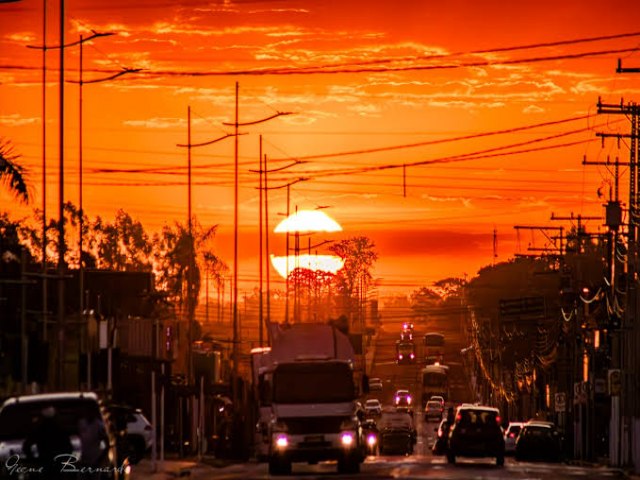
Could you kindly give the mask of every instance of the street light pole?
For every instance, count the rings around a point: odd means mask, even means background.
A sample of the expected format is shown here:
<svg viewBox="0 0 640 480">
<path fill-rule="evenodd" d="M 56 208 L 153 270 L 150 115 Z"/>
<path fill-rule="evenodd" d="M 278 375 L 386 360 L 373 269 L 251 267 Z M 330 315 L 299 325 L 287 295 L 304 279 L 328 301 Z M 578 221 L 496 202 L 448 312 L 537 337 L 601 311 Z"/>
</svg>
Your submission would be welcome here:
<svg viewBox="0 0 640 480">
<path fill-rule="evenodd" d="M 65 3 L 64 0 L 60 0 L 60 26 L 59 30 L 60 42 L 61 47 L 59 57 L 59 183 L 58 187 L 59 191 L 58 217 L 59 215 L 58 234 L 58 263 L 57 267 L 58 279 L 57 333 L 58 346 L 57 367 L 57 387 L 63 390 L 65 385 L 63 380 L 64 368 L 64 313 L 65 309 L 64 302 L 64 275 L 65 271 L 64 258 L 65 250 L 64 227 L 64 47 L 64 23 L 65 19 L 64 10 Z"/>
</svg>

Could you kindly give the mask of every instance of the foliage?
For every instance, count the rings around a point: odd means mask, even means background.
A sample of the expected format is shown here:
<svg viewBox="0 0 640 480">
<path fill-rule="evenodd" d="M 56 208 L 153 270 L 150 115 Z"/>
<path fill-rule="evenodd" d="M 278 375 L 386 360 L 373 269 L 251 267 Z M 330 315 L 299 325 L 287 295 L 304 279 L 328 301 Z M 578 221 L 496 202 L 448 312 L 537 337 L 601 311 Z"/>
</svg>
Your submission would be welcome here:
<svg viewBox="0 0 640 480">
<path fill-rule="evenodd" d="M 375 245 L 372 240 L 365 236 L 359 236 L 343 240 L 338 243 L 332 245 L 329 249 L 343 260 L 344 264 L 343 268 L 339 270 L 335 278 L 336 289 L 340 293 L 342 302 L 342 309 L 351 314 L 359 299 L 367 290 L 372 278 L 371 271 L 378 255 L 375 249 Z"/>
<path fill-rule="evenodd" d="M 20 158 L 20 155 L 16 154 L 10 141 L 5 139 L 0 138 L 0 182 L 4 183 L 10 192 L 15 195 L 18 200 L 24 203 L 28 203 L 31 199 L 30 189 L 26 181 L 26 169 L 15 162 Z"/>
<path fill-rule="evenodd" d="M 427 316 L 429 312 L 438 306 L 442 299 L 442 297 L 435 291 L 427 287 L 422 287 L 412 293 L 410 297 L 411 305 L 412 310 L 418 315 Z"/>
</svg>

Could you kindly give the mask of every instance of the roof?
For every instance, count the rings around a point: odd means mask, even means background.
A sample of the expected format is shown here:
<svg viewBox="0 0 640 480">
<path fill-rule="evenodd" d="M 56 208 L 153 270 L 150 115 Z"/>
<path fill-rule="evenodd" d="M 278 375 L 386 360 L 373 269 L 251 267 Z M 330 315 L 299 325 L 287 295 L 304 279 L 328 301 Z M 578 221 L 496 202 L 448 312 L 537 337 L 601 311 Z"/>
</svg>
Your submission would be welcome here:
<svg viewBox="0 0 640 480">
<path fill-rule="evenodd" d="M 98 396 L 93 392 L 60 392 L 58 393 L 50 393 L 27 395 L 17 396 L 8 398 L 3 404 L 3 406 L 20 403 L 29 403 L 65 400 L 82 399 L 89 399 L 98 401 Z"/>
<path fill-rule="evenodd" d="M 463 404 L 463 405 L 458 407 L 458 410 L 480 410 L 492 412 L 499 414 L 499 409 L 495 407 L 486 406 L 478 405 Z"/>
</svg>

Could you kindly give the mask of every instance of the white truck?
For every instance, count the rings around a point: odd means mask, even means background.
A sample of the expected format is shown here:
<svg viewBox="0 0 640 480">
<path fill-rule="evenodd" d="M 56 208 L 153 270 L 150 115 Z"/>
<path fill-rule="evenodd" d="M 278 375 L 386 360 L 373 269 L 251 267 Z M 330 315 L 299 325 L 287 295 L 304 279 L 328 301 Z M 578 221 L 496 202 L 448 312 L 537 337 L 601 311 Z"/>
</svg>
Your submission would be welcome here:
<svg viewBox="0 0 640 480">
<path fill-rule="evenodd" d="M 358 473 L 366 454 L 361 425 L 364 413 L 358 406 L 358 376 L 355 371 L 355 354 L 349 338 L 331 326 L 322 324 L 297 324 L 285 329 L 278 329 L 271 334 L 272 347 L 268 355 L 261 354 L 262 367 L 258 375 L 260 410 L 257 431 L 261 443 L 257 447 L 258 456 L 266 455 L 271 476 L 291 474 L 292 463 L 297 462 L 315 463 L 326 460 L 336 460 L 339 473 Z M 263 365 L 267 358 L 269 366 Z"/>
</svg>

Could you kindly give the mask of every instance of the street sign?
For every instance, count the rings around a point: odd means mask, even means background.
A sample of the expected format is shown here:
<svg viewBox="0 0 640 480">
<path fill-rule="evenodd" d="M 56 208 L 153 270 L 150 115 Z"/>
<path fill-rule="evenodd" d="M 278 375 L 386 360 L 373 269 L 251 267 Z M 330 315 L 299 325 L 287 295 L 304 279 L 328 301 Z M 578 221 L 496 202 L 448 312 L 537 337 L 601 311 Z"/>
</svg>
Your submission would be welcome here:
<svg viewBox="0 0 640 480">
<path fill-rule="evenodd" d="M 566 412 L 566 394 L 563 392 L 559 393 L 556 393 L 554 396 L 555 412 L 559 413 Z"/>
<path fill-rule="evenodd" d="M 573 404 L 582 404 L 587 402 L 587 396 L 588 388 L 586 382 L 575 382 L 574 385 L 574 393 Z"/>
<path fill-rule="evenodd" d="M 621 381 L 621 373 L 620 369 L 609 369 L 608 374 L 609 394 L 612 396 L 620 396 L 622 388 Z"/>
<path fill-rule="evenodd" d="M 539 317 L 544 316 L 545 308 L 544 301 L 544 297 L 520 297 L 522 298 L 504 299 L 499 301 L 499 311 L 501 317 L 516 317 L 520 316 L 535 317 Z"/>
</svg>

